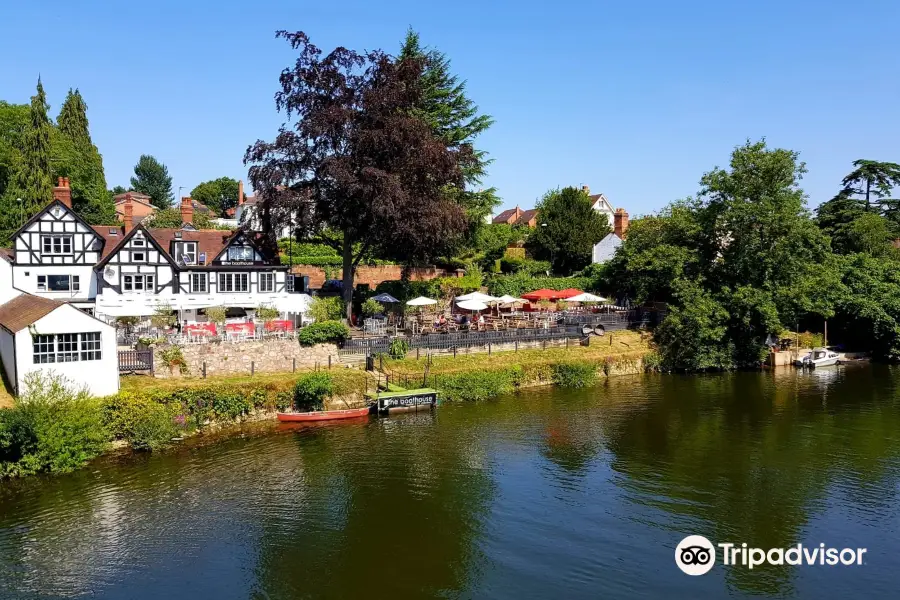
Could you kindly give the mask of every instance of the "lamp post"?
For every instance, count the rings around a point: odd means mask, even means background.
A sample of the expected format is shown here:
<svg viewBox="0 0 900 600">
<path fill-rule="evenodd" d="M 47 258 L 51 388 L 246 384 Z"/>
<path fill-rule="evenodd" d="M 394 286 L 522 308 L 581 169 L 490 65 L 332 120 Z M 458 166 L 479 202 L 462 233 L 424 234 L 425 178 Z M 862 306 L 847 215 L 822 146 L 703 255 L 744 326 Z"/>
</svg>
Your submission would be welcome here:
<svg viewBox="0 0 900 600">
<path fill-rule="evenodd" d="M 553 264 L 555 249 L 555 245 L 551 245 L 550 250 L 550 270 L 546 271 L 547 276 L 550 277 L 553 266 Z M 541 227 L 544 228 L 548 227 L 548 224 L 545 222 L 541 223 Z"/>
</svg>

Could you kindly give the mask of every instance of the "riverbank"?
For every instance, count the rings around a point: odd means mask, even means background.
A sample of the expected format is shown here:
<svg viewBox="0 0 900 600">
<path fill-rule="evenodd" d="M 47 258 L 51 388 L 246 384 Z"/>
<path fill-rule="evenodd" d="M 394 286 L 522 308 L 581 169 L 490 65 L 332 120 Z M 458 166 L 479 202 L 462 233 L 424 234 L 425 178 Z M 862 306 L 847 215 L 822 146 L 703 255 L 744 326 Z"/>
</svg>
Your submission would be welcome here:
<svg viewBox="0 0 900 600">
<path fill-rule="evenodd" d="M 123 376 L 119 394 L 95 400 L 73 392 L 60 393 L 58 383 L 48 382 L 37 398 L 0 412 L 0 477 L 22 476 L 44 471 L 69 472 L 112 450 L 155 451 L 171 445 L 171 441 L 215 432 L 217 440 L 240 434 L 246 423 L 275 420 L 276 412 L 292 408 L 296 382 L 313 371 L 290 373 L 202 378 L 155 379 L 147 376 Z M 484 400 L 525 387 L 554 384 L 564 387 L 583 387 L 593 384 L 598 378 L 644 371 L 644 359 L 651 351 L 648 339 L 635 332 L 618 332 L 608 337 L 592 338 L 590 346 L 527 350 L 418 359 L 384 360 L 385 376 L 343 366 L 323 371 L 331 378 L 333 390 L 324 403 L 326 411 L 365 405 L 367 393 L 388 381 L 411 388 L 424 384 L 438 389 L 441 401 Z"/>
</svg>

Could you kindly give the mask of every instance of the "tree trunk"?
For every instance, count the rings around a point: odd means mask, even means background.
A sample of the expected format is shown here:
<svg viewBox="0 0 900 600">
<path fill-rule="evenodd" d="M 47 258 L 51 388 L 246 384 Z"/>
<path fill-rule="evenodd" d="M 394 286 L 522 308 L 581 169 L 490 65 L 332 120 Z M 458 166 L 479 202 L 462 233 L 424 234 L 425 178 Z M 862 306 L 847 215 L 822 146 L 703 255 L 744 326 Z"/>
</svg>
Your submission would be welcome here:
<svg viewBox="0 0 900 600">
<path fill-rule="evenodd" d="M 349 325 L 352 321 L 352 309 L 354 273 L 353 256 L 353 241 L 345 230 L 344 234 L 343 253 L 342 261 L 343 263 L 343 296 L 346 306 L 346 310 L 345 314 Z"/>
</svg>

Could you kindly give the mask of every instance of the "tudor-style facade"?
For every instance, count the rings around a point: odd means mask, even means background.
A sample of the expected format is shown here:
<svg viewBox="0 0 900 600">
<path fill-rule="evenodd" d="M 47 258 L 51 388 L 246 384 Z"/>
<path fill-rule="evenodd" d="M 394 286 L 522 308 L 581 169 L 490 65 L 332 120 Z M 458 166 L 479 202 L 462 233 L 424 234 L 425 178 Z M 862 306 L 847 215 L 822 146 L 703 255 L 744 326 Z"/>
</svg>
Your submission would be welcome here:
<svg viewBox="0 0 900 600">
<path fill-rule="evenodd" d="M 126 206 L 124 227 L 90 226 L 71 210 L 68 182 L 62 179 L 54 192 L 56 200 L 31 219 L 13 235 L 13 250 L 9 256 L 14 291 L 72 303 L 77 307 L 105 318 L 152 315 L 159 305 L 168 305 L 179 311 L 184 320 L 195 318 L 200 309 L 211 306 L 252 308 L 263 305 L 290 307 L 296 303 L 287 301 L 287 267 L 281 266 L 277 254 L 265 250 L 256 234 L 240 231 L 198 230 L 191 226 L 193 207 L 189 198 L 182 203 L 183 226 L 178 229 L 146 228 L 142 225 L 131 227 L 131 211 Z"/>
</svg>

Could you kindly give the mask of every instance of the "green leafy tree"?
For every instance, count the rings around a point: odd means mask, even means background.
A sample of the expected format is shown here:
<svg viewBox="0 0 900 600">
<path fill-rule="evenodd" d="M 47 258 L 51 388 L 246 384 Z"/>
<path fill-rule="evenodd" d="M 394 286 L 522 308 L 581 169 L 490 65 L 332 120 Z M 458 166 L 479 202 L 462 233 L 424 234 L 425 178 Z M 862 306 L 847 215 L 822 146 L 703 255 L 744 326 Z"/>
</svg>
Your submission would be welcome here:
<svg viewBox="0 0 900 600">
<path fill-rule="evenodd" d="M 191 198 L 202 203 L 214 211 L 219 215 L 224 215 L 227 209 L 235 207 L 237 204 L 239 189 L 239 181 L 228 177 L 221 177 L 217 179 L 203 182 L 191 190 Z"/>
<path fill-rule="evenodd" d="M 847 190 L 841 190 L 834 198 L 819 205 L 816 210 L 816 222 L 819 227 L 831 240 L 831 246 L 834 251 L 840 254 L 848 254 L 854 252 L 854 245 L 851 236 L 850 226 L 858 218 L 867 214 L 864 205 Z"/>
<path fill-rule="evenodd" d="M 31 99 L 28 126 L 22 138 L 22 161 L 17 174 L 17 188 L 23 195 L 25 206 L 25 214 L 30 217 L 53 200 L 53 186 L 51 178 L 51 137 L 53 128 L 48 117 L 49 106 L 39 77 L 36 94 Z"/>
<path fill-rule="evenodd" d="M 892 224 L 883 216 L 873 213 L 865 213 L 851 222 L 847 228 L 847 246 L 849 250 L 868 254 L 877 257 L 893 254 L 891 243 L 895 236 Z"/>
<path fill-rule="evenodd" d="M 610 232 L 607 216 L 592 209 L 590 198 L 583 190 L 572 187 L 568 187 L 561 190 L 553 190 L 545 194 L 536 207 L 538 214 L 538 226 L 529 237 L 526 246 L 535 259 L 550 261 L 554 272 L 561 274 L 569 274 L 582 269 L 590 264 L 593 246 Z"/>
<path fill-rule="evenodd" d="M 168 168 L 151 155 L 142 155 L 134 168 L 135 175 L 131 178 L 131 185 L 134 190 L 150 196 L 152 204 L 158 208 L 163 209 L 171 207 L 174 199 L 172 188 L 172 178 L 168 173 Z"/>
<path fill-rule="evenodd" d="M 163 228 L 180 228 L 184 225 L 180 208 L 169 207 L 164 209 L 159 209 L 152 214 L 146 217 L 142 222 L 146 227 Z M 197 229 L 215 229 L 217 228 L 208 215 L 198 211 L 193 212 L 192 225 Z"/>
<path fill-rule="evenodd" d="M 115 207 L 112 197 L 107 190 L 102 157 L 90 137 L 88 120 L 86 115 L 87 107 L 79 91 L 70 89 L 60 111 L 53 141 L 54 175 L 69 177 L 72 189 L 73 209 L 90 224 L 114 224 L 116 220 Z"/>
<path fill-rule="evenodd" d="M 109 190 L 109 194 L 112 198 L 120 194 L 125 193 L 130 190 L 120 185 L 118 185 L 113 187 L 113 188 Z"/>
<path fill-rule="evenodd" d="M 424 68 L 420 77 L 423 92 L 417 104 L 416 111 L 429 125 L 435 133 L 447 143 L 448 147 L 473 146 L 476 138 L 488 130 L 494 123 L 493 118 L 480 112 L 478 107 L 466 92 L 466 82 L 451 72 L 450 61 L 445 54 L 435 49 L 421 46 L 420 35 L 409 28 L 398 56 L 400 60 L 417 59 L 424 60 Z M 485 151 L 473 150 L 475 159 L 464 167 L 464 186 L 448 186 L 448 193 L 466 208 L 472 234 L 485 223 L 485 219 L 500 202 L 495 188 L 476 190 L 470 189 L 481 185 L 491 161 Z"/>
</svg>

